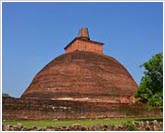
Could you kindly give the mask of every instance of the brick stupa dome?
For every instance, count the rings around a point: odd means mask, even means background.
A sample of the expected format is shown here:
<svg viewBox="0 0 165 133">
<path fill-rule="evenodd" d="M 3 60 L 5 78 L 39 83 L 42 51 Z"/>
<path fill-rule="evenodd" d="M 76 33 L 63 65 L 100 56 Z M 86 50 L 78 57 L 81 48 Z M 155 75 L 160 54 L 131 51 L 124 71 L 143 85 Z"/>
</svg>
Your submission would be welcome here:
<svg viewBox="0 0 165 133">
<path fill-rule="evenodd" d="M 84 101 L 84 100 L 96 102 L 102 101 L 114 103 L 133 103 L 134 99 L 133 95 L 137 88 L 137 84 L 123 65 L 118 62 L 117 60 L 112 57 L 103 54 L 103 43 L 97 42 L 90 40 L 88 31 L 85 27 L 79 32 L 79 36 L 69 43 L 65 48 L 65 54 L 59 56 L 54 59 L 43 68 L 34 78 L 29 86 L 23 94 L 22 98 L 40 99 L 69 100 L 80 100 Z"/>
</svg>

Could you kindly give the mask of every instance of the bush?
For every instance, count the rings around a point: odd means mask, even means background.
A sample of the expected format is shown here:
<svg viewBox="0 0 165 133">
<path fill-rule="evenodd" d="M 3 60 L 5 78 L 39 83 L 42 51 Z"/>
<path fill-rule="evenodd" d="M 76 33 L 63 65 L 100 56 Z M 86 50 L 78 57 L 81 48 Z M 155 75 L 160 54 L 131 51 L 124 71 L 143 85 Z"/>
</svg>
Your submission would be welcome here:
<svg viewBox="0 0 165 133">
<path fill-rule="evenodd" d="M 133 121 L 128 120 L 125 124 L 124 122 L 124 125 L 129 131 L 133 131 L 137 130 L 136 126 Z"/>
<path fill-rule="evenodd" d="M 2 97 L 12 97 L 10 95 L 6 93 L 2 93 Z"/>
</svg>

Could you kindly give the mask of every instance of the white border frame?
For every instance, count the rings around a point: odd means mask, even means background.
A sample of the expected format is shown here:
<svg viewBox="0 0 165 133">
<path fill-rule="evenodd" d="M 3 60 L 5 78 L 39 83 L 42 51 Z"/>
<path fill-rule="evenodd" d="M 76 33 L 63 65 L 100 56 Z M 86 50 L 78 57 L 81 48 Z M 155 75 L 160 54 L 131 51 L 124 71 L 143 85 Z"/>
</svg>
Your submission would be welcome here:
<svg viewBox="0 0 165 133">
<path fill-rule="evenodd" d="M 80 132 L 84 132 L 82 131 L 2 131 L 2 51 L 3 53 L 2 48 L 2 8 L 3 2 L 35 2 L 67 2 L 124 2 L 157 2 L 162 2 L 163 4 L 163 131 L 132 131 L 133 132 L 145 132 L 143 133 L 149 132 L 164 133 L 165 131 L 165 118 L 164 120 L 165 112 L 165 83 L 164 85 L 165 81 L 164 75 L 165 77 L 164 69 L 165 71 L 164 64 L 164 49 L 165 41 L 164 36 L 165 36 L 164 32 L 165 26 L 164 28 L 165 18 L 165 1 L 163 0 L 140 0 L 136 1 L 132 0 L 128 1 L 130 0 L 124 1 L 126 0 L 115 0 L 117 1 L 111 0 L 102 0 L 104 1 L 96 0 L 84 0 L 80 1 L 74 0 L 70 1 L 70 0 L 52 0 L 47 1 L 45 0 L 24 0 L 26 1 L 20 0 L 0 0 L 0 30 L 1 28 L 0 37 L 0 69 L 0 96 L 1 94 L 0 101 L 0 109 L 1 107 L 0 114 L 0 118 L 1 116 L 0 123 L 0 132 L 23 132 L 27 133 L 32 132 L 43 132 L 47 133 L 54 132 L 75 132 L 79 133 Z M 131 132 L 131 131 L 105 131 L 108 132 L 112 132 L 114 133 L 118 132 L 122 132 L 120 133 L 127 132 L 125 133 Z M 86 132 L 106 132 L 104 131 L 84 131 Z"/>
</svg>

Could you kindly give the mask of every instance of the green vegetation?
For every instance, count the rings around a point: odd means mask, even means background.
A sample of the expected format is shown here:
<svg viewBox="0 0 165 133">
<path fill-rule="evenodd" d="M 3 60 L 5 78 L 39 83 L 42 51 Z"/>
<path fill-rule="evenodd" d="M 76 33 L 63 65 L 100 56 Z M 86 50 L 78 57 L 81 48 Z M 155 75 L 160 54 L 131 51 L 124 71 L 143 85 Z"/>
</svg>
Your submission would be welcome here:
<svg viewBox="0 0 165 133">
<path fill-rule="evenodd" d="M 114 119 L 116 118 L 108 119 L 97 119 L 93 120 L 89 119 L 81 120 L 35 120 L 37 121 L 31 120 L 7 120 L 3 121 L 3 124 L 16 125 L 18 125 L 20 122 L 23 126 L 28 127 L 35 127 L 33 126 L 40 127 L 45 127 L 54 126 L 52 127 L 59 126 L 64 126 L 77 125 L 90 126 L 100 124 L 106 124 L 117 125 L 124 124 L 128 125 L 130 130 L 133 130 L 134 129 L 134 125 L 132 123 L 135 121 L 139 121 L 154 120 L 163 121 L 163 118 L 159 117 L 160 118 L 122 118 Z"/>
<path fill-rule="evenodd" d="M 139 97 L 141 102 L 146 103 L 147 103 L 152 106 L 162 106 L 163 104 L 163 54 L 161 53 L 157 53 L 159 54 L 154 55 L 150 60 L 146 62 L 142 65 L 140 66 L 145 68 L 144 75 L 141 80 L 141 82 L 137 92 L 135 95 L 137 97 Z"/>
<path fill-rule="evenodd" d="M 2 97 L 12 97 L 10 95 L 6 93 L 2 93 Z"/>
<path fill-rule="evenodd" d="M 127 127 L 129 131 L 135 131 L 136 130 L 136 126 L 133 121 L 128 120 L 125 124 L 124 122 L 125 127 Z"/>
</svg>

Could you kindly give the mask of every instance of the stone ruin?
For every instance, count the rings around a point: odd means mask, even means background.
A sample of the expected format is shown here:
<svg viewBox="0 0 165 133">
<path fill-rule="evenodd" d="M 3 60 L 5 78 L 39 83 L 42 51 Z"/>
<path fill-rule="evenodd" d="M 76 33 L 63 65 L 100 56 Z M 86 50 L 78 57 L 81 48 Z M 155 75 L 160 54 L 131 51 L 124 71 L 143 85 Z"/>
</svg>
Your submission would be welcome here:
<svg viewBox="0 0 165 133">
<path fill-rule="evenodd" d="M 72 100 L 81 101 L 100 102 L 117 103 L 134 103 L 134 96 L 133 98 L 134 93 L 137 89 L 137 85 L 129 73 L 124 66 L 117 61 L 117 60 L 110 56 L 103 54 L 103 43 L 98 42 L 90 40 L 89 34 L 87 29 L 83 27 L 80 31 L 78 36 L 65 47 L 65 54 L 59 56 L 54 59 L 43 68 L 34 78 L 32 82 L 23 94 L 21 98 L 40 99 L 64 100 L 74 101 Z"/>
<path fill-rule="evenodd" d="M 144 106 L 134 105 L 135 101 L 134 94 L 137 89 L 137 84 L 124 66 L 112 57 L 104 54 L 103 51 L 103 43 L 90 40 L 89 34 L 87 28 L 84 28 L 79 31 L 78 37 L 74 38 L 65 48 L 65 54 L 59 56 L 54 59 L 43 68 L 34 78 L 29 86 L 22 95 L 21 98 L 3 98 L 3 119 L 72 119 L 99 118 L 122 117 L 147 116 L 158 115 L 159 117 L 163 113 L 159 110 L 155 110 L 149 113 L 145 111 Z"/>
</svg>

